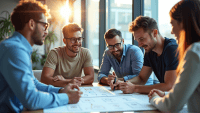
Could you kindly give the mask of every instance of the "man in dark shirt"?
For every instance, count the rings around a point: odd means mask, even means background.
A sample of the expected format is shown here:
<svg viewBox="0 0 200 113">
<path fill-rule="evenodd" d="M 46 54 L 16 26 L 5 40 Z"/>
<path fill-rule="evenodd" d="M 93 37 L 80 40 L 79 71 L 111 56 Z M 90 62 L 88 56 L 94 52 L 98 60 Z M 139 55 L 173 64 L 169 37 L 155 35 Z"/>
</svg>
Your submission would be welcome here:
<svg viewBox="0 0 200 113">
<path fill-rule="evenodd" d="M 126 82 L 121 82 L 120 84 L 120 88 L 123 92 L 124 93 L 135 93 L 133 92 L 142 93 L 148 93 L 153 89 L 159 89 L 163 91 L 167 91 L 171 89 L 176 79 L 176 70 L 178 63 L 177 55 L 176 50 L 178 46 L 175 40 L 173 39 L 166 38 L 162 37 L 160 33 L 159 32 L 156 21 L 152 18 L 143 16 L 139 16 L 132 22 L 130 28 L 129 26 L 129 31 L 132 32 L 135 39 L 138 43 L 139 46 L 144 48 L 145 52 L 144 61 L 144 63 L 139 75 L 136 77 L 131 79 Z M 153 71 L 160 82 L 161 83 L 147 86 L 144 85 L 147 81 L 152 72 Z"/>
</svg>

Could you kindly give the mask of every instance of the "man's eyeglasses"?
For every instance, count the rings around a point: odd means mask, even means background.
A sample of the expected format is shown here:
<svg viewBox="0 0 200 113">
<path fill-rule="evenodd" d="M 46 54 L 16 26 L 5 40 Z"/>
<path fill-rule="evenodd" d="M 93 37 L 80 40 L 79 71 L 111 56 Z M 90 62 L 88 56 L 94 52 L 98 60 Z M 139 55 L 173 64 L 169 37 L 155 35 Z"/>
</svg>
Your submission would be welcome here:
<svg viewBox="0 0 200 113">
<path fill-rule="evenodd" d="M 44 22 L 36 20 L 33 20 L 38 23 L 42 23 L 44 25 L 45 29 L 45 31 L 48 29 L 49 25 L 49 23 Z"/>
<path fill-rule="evenodd" d="M 118 49 L 120 49 L 121 45 L 121 41 L 120 43 L 116 43 L 115 45 L 109 45 L 106 47 L 110 50 L 113 50 L 114 48 L 114 47 Z"/>
<path fill-rule="evenodd" d="M 82 37 L 78 37 L 80 38 L 66 38 L 64 39 L 69 39 L 71 43 L 75 44 L 74 43 L 76 42 L 81 43 L 82 42 L 84 38 Z"/>
</svg>

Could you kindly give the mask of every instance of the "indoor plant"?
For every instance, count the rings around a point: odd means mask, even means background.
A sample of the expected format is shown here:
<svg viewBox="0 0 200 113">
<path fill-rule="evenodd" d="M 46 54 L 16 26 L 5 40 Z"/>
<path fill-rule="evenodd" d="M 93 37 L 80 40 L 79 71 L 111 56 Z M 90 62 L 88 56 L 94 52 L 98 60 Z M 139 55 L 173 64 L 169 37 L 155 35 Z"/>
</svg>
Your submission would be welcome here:
<svg viewBox="0 0 200 113">
<path fill-rule="evenodd" d="M 15 30 L 13 25 L 12 24 L 10 17 L 10 15 L 8 11 L 5 11 L 1 12 L 1 14 L 5 13 L 6 16 L 4 17 L 0 17 L 0 41 L 1 41 L 8 37 L 12 35 L 14 31 Z"/>
</svg>

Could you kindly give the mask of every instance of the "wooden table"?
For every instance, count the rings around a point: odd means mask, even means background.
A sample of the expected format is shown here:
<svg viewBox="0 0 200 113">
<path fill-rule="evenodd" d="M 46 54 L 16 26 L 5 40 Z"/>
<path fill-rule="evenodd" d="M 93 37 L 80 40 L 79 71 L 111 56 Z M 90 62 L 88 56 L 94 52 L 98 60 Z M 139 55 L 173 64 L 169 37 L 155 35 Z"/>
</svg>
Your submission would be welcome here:
<svg viewBox="0 0 200 113">
<path fill-rule="evenodd" d="M 153 110 L 149 111 L 135 111 L 137 112 L 133 111 L 126 111 L 128 112 L 141 113 L 162 113 L 160 111 L 156 110 Z M 34 111 L 24 111 L 21 113 L 43 113 L 43 110 L 36 110 Z M 90 85 L 84 85 L 80 87 L 88 87 L 91 86 L 89 87 L 94 86 L 105 86 L 101 84 L 100 84 L 96 82 L 97 83 L 94 83 Z M 124 113 L 122 112 L 106 112 L 109 113 Z M 101 113 L 103 113 L 102 111 Z"/>
</svg>

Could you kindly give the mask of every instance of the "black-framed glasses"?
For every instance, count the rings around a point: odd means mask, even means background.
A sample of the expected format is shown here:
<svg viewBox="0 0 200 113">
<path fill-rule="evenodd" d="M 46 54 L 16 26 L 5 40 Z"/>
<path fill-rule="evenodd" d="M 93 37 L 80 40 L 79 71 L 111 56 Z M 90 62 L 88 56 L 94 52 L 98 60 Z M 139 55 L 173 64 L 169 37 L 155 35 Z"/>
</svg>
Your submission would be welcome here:
<svg viewBox="0 0 200 113">
<path fill-rule="evenodd" d="M 114 47 L 118 49 L 120 49 L 121 45 L 122 42 L 118 43 L 114 44 L 116 45 L 109 45 L 106 47 L 110 50 L 113 50 L 114 48 Z"/>
<path fill-rule="evenodd" d="M 71 37 L 73 38 L 66 38 L 64 39 L 69 39 L 71 43 L 75 44 L 74 43 L 76 42 L 81 43 L 82 42 L 84 38 L 83 37 L 75 38 Z"/>
<path fill-rule="evenodd" d="M 49 23 L 44 22 L 36 20 L 33 20 L 37 23 L 42 23 L 44 25 L 45 29 L 45 31 L 48 29 L 49 25 Z"/>
</svg>

